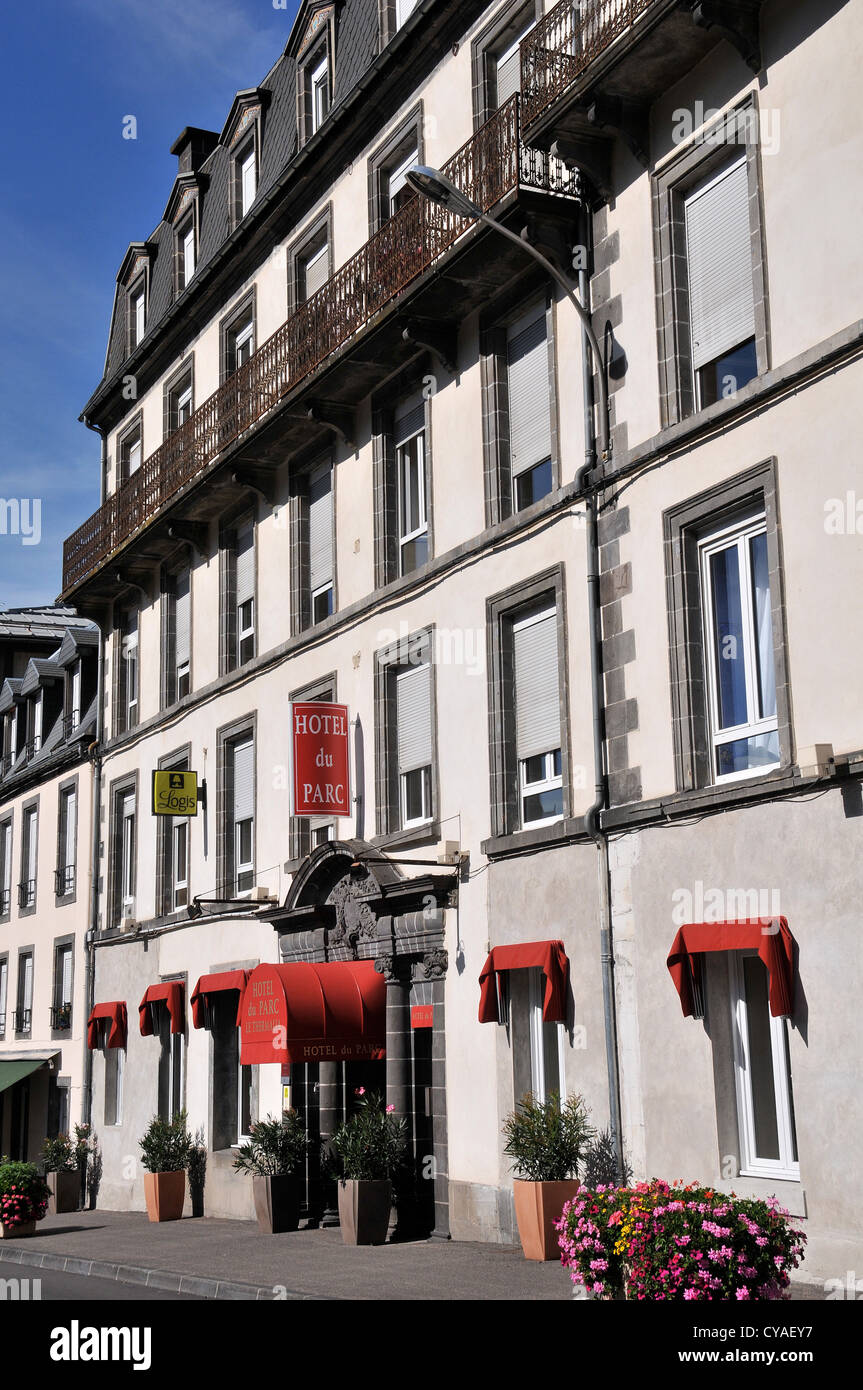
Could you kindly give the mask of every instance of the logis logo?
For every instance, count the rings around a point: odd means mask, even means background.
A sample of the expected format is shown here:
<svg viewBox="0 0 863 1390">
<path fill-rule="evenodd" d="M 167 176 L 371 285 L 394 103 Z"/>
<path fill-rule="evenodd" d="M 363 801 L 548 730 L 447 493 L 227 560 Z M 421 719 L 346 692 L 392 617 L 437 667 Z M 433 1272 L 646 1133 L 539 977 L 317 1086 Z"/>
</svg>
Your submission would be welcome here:
<svg viewBox="0 0 863 1390">
<path fill-rule="evenodd" d="M 151 1329 L 147 1327 L 142 1328 L 81 1326 L 78 1320 L 72 1320 L 70 1327 L 55 1327 L 51 1333 L 50 1358 L 55 1361 L 132 1361 L 134 1371 L 144 1371 L 151 1368 Z"/>
</svg>

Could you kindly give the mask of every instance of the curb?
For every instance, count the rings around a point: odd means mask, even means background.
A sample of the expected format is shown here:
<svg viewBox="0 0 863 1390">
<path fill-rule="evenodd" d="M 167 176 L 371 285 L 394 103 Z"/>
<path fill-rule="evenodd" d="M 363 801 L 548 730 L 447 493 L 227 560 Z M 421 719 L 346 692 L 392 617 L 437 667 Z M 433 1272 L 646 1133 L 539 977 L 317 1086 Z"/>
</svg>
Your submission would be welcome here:
<svg viewBox="0 0 863 1390">
<path fill-rule="evenodd" d="M 113 1263 L 47 1252 L 31 1254 L 28 1247 L 5 1245 L 0 1246 L 0 1263 L 22 1264 L 54 1271 L 93 1277 L 175 1293 L 193 1295 L 205 1299 L 237 1301 L 329 1301 L 325 1296 L 286 1289 L 278 1284 L 279 1296 L 277 1300 L 273 1287 L 214 1279 L 155 1268 Z"/>
</svg>

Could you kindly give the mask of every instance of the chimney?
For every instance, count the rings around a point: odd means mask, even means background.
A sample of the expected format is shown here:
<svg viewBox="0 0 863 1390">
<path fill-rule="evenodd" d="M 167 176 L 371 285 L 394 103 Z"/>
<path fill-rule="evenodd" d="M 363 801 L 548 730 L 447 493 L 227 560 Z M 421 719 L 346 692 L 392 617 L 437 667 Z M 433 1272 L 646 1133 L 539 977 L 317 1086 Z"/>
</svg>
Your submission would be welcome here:
<svg viewBox="0 0 863 1390">
<path fill-rule="evenodd" d="M 194 127 L 186 127 L 172 145 L 170 152 L 178 157 L 178 175 L 196 173 L 200 167 L 218 143 L 219 137 L 217 133 Z"/>
</svg>

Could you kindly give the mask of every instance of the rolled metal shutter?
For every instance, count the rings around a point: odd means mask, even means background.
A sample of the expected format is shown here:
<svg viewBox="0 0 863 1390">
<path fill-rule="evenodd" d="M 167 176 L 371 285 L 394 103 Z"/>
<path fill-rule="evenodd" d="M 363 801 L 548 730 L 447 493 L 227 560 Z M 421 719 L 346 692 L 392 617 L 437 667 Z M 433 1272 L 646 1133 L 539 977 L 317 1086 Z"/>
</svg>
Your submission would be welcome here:
<svg viewBox="0 0 863 1390">
<path fill-rule="evenodd" d="M 550 609 L 513 626 L 517 755 L 519 760 L 553 751 L 561 747 L 560 705 L 556 609 Z"/>
<path fill-rule="evenodd" d="M 696 370 L 754 336 L 754 308 L 750 240 L 748 177 L 745 157 L 685 199 L 685 217 L 693 366 Z"/>
</svg>

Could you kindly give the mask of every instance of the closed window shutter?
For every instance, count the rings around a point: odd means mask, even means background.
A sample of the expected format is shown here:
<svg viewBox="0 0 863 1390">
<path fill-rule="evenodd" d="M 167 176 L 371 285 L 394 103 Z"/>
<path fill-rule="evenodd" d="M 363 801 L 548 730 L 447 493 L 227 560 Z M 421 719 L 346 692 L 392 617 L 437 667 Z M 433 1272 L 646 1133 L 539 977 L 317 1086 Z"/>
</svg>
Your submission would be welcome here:
<svg viewBox="0 0 863 1390">
<path fill-rule="evenodd" d="M 561 742 L 556 611 L 552 609 L 544 612 L 535 619 L 516 624 L 513 628 L 517 757 L 521 760 L 560 748 Z"/>
<path fill-rule="evenodd" d="M 516 92 L 520 91 L 521 73 L 520 42 L 534 27 L 532 23 L 521 32 L 516 40 L 497 58 L 496 67 L 497 103 L 499 107 L 503 106 Z"/>
<path fill-rule="evenodd" d="M 747 170 L 744 158 L 704 187 L 690 194 L 685 203 L 685 217 L 693 366 L 696 370 L 754 336 L 754 308 L 751 260 Z"/>
<path fill-rule="evenodd" d="M 233 804 L 235 824 L 253 818 L 254 810 L 254 741 L 250 739 L 235 745 L 233 764 L 234 783 Z"/>
<path fill-rule="evenodd" d="M 236 601 L 238 607 L 254 597 L 254 524 L 249 522 L 238 529 L 236 547 Z"/>
<path fill-rule="evenodd" d="M 187 569 L 177 576 L 175 594 L 175 641 L 176 663 L 178 667 L 189 661 L 190 653 L 190 573 Z"/>
<path fill-rule="evenodd" d="M 28 830 L 27 877 L 30 882 L 35 881 L 36 875 L 37 846 L 38 842 L 38 811 L 31 811 L 29 815 Z"/>
<path fill-rule="evenodd" d="M 75 865 L 76 821 L 76 795 L 73 790 L 66 796 L 65 819 L 65 842 L 64 867 L 71 868 Z"/>
<path fill-rule="evenodd" d="M 548 356 L 545 309 L 541 306 L 509 328 L 507 345 L 511 470 L 513 477 L 551 457 L 551 433 Z"/>
<path fill-rule="evenodd" d="M 403 773 L 430 765 L 432 756 L 431 665 L 427 662 L 422 665 L 411 667 L 397 674 L 397 735 L 399 772 Z"/>
<path fill-rule="evenodd" d="M 33 964 L 32 956 L 27 956 L 24 960 L 23 995 L 22 1007 L 29 1010 L 32 1006 Z"/>
<path fill-rule="evenodd" d="M 388 197 L 390 205 L 406 185 L 406 177 L 411 168 L 418 164 L 418 151 L 415 147 L 396 167 L 392 169 L 388 177 L 387 184 Z"/>
<path fill-rule="evenodd" d="M 394 433 L 396 448 L 425 428 L 425 401 L 419 392 L 399 403 L 394 413 Z"/>
<path fill-rule="evenodd" d="M 324 245 L 321 249 L 309 258 L 305 265 L 305 292 L 307 300 L 326 283 L 330 276 L 330 261 L 328 245 Z"/>
<path fill-rule="evenodd" d="M 70 949 L 64 949 L 61 953 L 60 988 L 59 1004 L 71 1003 L 72 967 L 72 953 Z"/>
<path fill-rule="evenodd" d="M 332 533 L 333 523 L 331 466 L 327 466 L 312 475 L 309 485 L 309 541 L 310 587 L 313 592 L 332 583 Z"/>
</svg>

